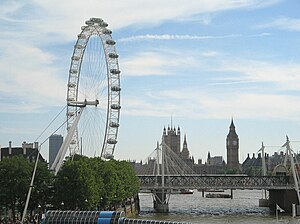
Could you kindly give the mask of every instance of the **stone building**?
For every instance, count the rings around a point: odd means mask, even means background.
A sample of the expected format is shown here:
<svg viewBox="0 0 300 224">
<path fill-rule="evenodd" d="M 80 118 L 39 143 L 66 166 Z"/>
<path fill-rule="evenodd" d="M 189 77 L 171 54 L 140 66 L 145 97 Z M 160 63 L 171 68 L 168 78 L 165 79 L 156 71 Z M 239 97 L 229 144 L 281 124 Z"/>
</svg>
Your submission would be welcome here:
<svg viewBox="0 0 300 224">
<path fill-rule="evenodd" d="M 190 156 L 190 153 L 188 147 L 186 133 L 184 136 L 184 140 L 182 148 L 182 151 L 181 148 L 181 133 L 180 128 L 178 125 L 177 132 L 175 127 L 173 128 L 168 126 L 167 130 L 164 126 L 163 132 L 162 139 L 169 148 L 179 157 L 190 166 L 194 164 L 194 158 Z"/>
<path fill-rule="evenodd" d="M 252 158 L 250 158 L 249 152 L 247 156 L 247 157 L 243 163 L 242 164 L 242 169 L 243 173 L 252 176 L 258 176 L 262 175 L 262 157 L 260 152 L 257 157 L 256 159 L 254 152 Z"/>
<path fill-rule="evenodd" d="M 178 155 L 180 155 L 180 139 L 181 137 L 180 128 L 178 127 L 176 132 L 175 126 L 174 128 L 168 126 L 167 130 L 164 126 L 162 140 L 172 151 Z"/>
<path fill-rule="evenodd" d="M 265 157 L 266 169 L 267 175 L 271 175 L 274 171 L 274 170 L 276 166 L 284 164 L 285 158 L 286 160 L 286 166 L 289 171 L 291 162 L 289 156 L 287 158 L 285 153 L 282 151 L 278 152 L 274 152 L 274 154 L 270 156 L 268 155 L 270 154 L 265 153 Z M 250 175 L 258 175 L 258 176 L 262 175 L 262 156 L 259 152 L 256 158 L 254 152 L 252 158 L 250 158 L 249 153 L 242 165 L 243 173 Z M 292 156 L 295 158 L 295 156 L 298 162 L 300 158 L 300 156 L 299 152 Z"/>
<path fill-rule="evenodd" d="M 0 160 L 2 160 L 4 158 L 10 158 L 14 156 L 23 156 L 23 157 L 28 159 L 30 162 L 34 162 L 36 160 L 38 153 L 38 146 L 39 148 L 38 142 L 30 143 L 23 142 L 21 147 L 12 147 L 12 143 L 13 142 L 9 141 L 9 146 L 7 147 L 2 147 L 0 151 Z M 46 162 L 40 153 L 39 157 L 39 161 L 44 162 Z"/>
<path fill-rule="evenodd" d="M 238 169 L 240 168 L 239 159 L 239 138 L 236 132 L 234 123 L 232 118 L 231 123 L 229 128 L 229 132 L 226 139 L 227 158 L 227 167 L 230 168 L 234 168 Z"/>
<path fill-rule="evenodd" d="M 216 156 L 212 157 L 210 153 L 211 152 L 208 152 L 207 163 L 207 165 L 214 166 L 223 166 L 225 165 L 225 161 L 224 161 L 222 156 Z"/>
<path fill-rule="evenodd" d="M 239 138 L 236 132 L 233 120 L 232 118 L 229 130 L 226 140 L 226 144 L 228 167 L 226 167 L 226 164 L 222 156 L 216 156 L 212 157 L 208 151 L 207 162 L 203 164 L 201 159 L 198 160 L 198 163 L 195 163 L 194 157 L 190 153 L 188 148 L 187 137 L 188 136 L 184 135 L 183 144 L 181 149 L 181 132 L 180 127 L 176 128 L 171 126 L 165 127 L 163 128 L 162 141 L 182 160 L 196 173 L 205 175 L 208 174 L 219 174 L 226 173 L 226 168 L 237 168 L 236 171 L 240 172 L 240 166 L 238 157 L 239 155 Z M 144 164 L 140 163 L 135 165 L 135 169 L 139 171 L 147 169 L 152 166 L 153 161 L 149 160 Z"/>
</svg>

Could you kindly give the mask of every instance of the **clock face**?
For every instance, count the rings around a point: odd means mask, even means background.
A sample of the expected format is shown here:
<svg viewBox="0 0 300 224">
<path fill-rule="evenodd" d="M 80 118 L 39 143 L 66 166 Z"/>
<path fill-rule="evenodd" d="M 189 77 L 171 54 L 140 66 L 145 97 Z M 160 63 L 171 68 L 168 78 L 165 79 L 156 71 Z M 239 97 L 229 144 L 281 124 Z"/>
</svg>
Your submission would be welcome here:
<svg viewBox="0 0 300 224">
<path fill-rule="evenodd" d="M 235 140 L 234 139 L 232 143 L 235 147 L 237 145 L 237 141 Z"/>
</svg>

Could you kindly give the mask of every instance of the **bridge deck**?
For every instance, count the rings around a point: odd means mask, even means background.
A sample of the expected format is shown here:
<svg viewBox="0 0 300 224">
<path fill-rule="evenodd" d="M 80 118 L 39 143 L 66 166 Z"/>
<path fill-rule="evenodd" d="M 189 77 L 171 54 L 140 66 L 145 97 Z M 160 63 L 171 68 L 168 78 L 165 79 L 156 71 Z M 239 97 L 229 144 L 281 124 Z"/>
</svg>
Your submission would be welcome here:
<svg viewBox="0 0 300 224">
<path fill-rule="evenodd" d="M 193 175 L 190 174 L 186 175 L 173 175 L 165 176 L 164 181 L 164 187 L 161 186 L 162 180 L 162 176 L 148 175 L 138 175 L 140 182 L 140 186 L 141 190 L 170 189 L 268 189 L 266 190 L 275 189 L 294 189 L 294 184 L 290 182 L 290 177 L 286 176 L 247 176 L 227 175 L 213 176 Z"/>
</svg>

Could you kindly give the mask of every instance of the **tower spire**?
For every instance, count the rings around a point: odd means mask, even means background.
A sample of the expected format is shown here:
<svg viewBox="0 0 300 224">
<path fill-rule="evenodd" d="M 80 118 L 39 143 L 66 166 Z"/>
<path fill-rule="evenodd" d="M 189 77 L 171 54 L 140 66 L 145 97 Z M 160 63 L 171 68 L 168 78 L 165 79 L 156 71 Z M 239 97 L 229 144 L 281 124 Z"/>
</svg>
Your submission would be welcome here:
<svg viewBox="0 0 300 224">
<path fill-rule="evenodd" d="M 235 129 L 234 120 L 233 122 L 233 117 L 232 117 L 230 126 L 230 130 L 234 131 Z"/>
<path fill-rule="evenodd" d="M 186 134 L 184 134 L 184 141 L 183 145 L 187 145 Z"/>
<path fill-rule="evenodd" d="M 190 157 L 190 156 L 187 144 L 186 135 L 185 133 L 184 137 L 183 148 L 181 154 L 182 158 L 185 159 L 189 159 Z"/>
</svg>

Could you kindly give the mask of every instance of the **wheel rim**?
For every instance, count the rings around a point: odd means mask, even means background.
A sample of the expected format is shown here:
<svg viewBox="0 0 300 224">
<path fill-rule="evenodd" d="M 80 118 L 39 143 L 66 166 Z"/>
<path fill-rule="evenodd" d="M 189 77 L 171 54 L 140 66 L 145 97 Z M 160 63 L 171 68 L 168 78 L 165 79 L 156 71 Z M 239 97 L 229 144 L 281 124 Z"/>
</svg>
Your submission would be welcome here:
<svg viewBox="0 0 300 224">
<path fill-rule="evenodd" d="M 98 106 L 90 106 L 85 108 L 76 131 L 73 137 L 69 148 L 71 154 L 80 153 L 86 154 L 90 156 L 100 156 L 106 159 L 113 158 L 114 151 L 117 141 L 117 137 L 119 124 L 120 108 L 120 72 L 118 62 L 118 56 L 115 46 L 115 42 L 112 38 L 110 29 L 106 29 L 107 25 L 102 19 L 92 18 L 85 22 L 87 26 L 83 26 L 81 32 L 78 36 L 71 59 L 71 64 L 69 72 L 69 77 L 67 95 L 67 119 L 68 117 L 67 127 L 68 131 L 73 123 L 74 119 L 77 115 L 79 106 L 74 106 L 74 102 L 92 101 L 99 100 Z"/>
</svg>

